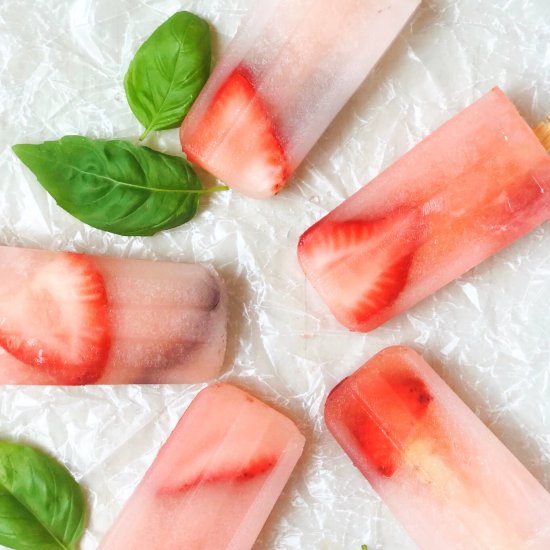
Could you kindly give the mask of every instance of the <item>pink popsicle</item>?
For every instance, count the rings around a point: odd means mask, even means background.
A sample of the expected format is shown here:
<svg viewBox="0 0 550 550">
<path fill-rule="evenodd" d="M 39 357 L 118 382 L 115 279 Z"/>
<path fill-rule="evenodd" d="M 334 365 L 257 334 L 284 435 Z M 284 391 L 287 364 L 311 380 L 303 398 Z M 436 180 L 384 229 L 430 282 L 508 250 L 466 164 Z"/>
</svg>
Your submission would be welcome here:
<svg viewBox="0 0 550 550">
<path fill-rule="evenodd" d="M 205 549 L 250 550 L 288 479 L 302 452 L 305 440 L 291 420 L 233 385 L 217 384 L 208 387 L 199 393 L 183 416 L 100 546 L 100 550 L 115 550 L 141 548 L 149 550 L 201 550 Z"/>
<path fill-rule="evenodd" d="M 339 321 L 351 330 L 369 331 L 408 309 L 529 231 L 550 218 L 550 159 L 545 148 L 505 95 L 498 89 L 494 89 L 432 134 L 389 168 L 304 233 L 298 247 L 299 260 L 307 277 Z"/>
<path fill-rule="evenodd" d="M 404 347 L 392 347 L 385 349 L 334 388 L 327 399 L 325 410 L 325 420 L 329 430 L 422 550 L 519 550 L 547 550 L 550 546 L 550 495 L 474 414 L 466 406 L 414 350 Z"/>
<path fill-rule="evenodd" d="M 278 192 L 340 110 L 393 41 L 419 4 L 420 0 L 264 0 L 255 3 L 184 122 L 181 131 L 182 148 L 190 160 L 200 165 L 232 187 L 252 197 L 267 198 Z"/>
<path fill-rule="evenodd" d="M 227 309 L 225 291 L 221 280 L 214 270 L 202 265 L 133 260 L 7 247 L 0 248 L 0 384 L 53 384 L 192 383 L 214 379 L 222 366 L 225 350 Z"/>
</svg>

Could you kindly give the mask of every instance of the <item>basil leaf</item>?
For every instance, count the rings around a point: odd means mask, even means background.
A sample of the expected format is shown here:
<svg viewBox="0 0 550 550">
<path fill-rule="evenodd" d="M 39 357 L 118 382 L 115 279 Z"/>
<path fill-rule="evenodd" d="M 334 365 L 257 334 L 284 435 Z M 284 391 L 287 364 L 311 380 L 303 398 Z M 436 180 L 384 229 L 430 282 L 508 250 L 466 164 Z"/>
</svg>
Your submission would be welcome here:
<svg viewBox="0 0 550 550">
<path fill-rule="evenodd" d="M 77 482 L 65 468 L 47 455 L 29 446 L 0 441 L 0 544 L 10 548 L 21 550 L 71 550 L 75 548 L 84 531 L 86 520 L 86 506 L 83 493 Z"/>
<path fill-rule="evenodd" d="M 144 139 L 149 132 L 174 128 L 179 126 L 209 77 L 211 62 L 211 45 L 209 27 L 204 20 L 188 12 L 178 12 L 163 24 L 142 44 L 129 66 L 124 83 L 128 102 L 134 114 L 146 129 L 140 138 Z"/>
<path fill-rule="evenodd" d="M 41 184 L 52 196 L 59 206 L 80 220 L 94 227 L 123 235 L 151 235 L 159 231 L 180 225 L 191 219 L 196 214 L 200 194 L 228 189 L 224 186 L 204 189 L 190 165 L 182 158 L 164 154 L 123 141 L 94 140 L 77 136 L 67 136 L 57 141 L 51 141 L 36 145 L 14 145 L 13 150 L 21 160 L 36 176 Z"/>
</svg>

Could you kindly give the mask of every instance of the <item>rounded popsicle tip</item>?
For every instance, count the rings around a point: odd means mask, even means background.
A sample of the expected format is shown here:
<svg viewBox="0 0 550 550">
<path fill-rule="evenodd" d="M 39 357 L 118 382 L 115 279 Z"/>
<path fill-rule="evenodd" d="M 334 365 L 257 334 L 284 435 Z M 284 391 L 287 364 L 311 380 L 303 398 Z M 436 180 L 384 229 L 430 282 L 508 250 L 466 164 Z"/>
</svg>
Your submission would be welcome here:
<svg viewBox="0 0 550 550">
<path fill-rule="evenodd" d="M 340 433 L 342 424 L 342 419 L 346 417 L 347 401 L 346 397 L 349 392 L 350 379 L 353 375 L 346 377 L 336 384 L 329 393 L 325 401 L 323 413 L 323 417 L 325 424 L 329 431 L 340 445 L 342 445 L 342 441 L 340 437 Z"/>
<path fill-rule="evenodd" d="M 328 426 L 327 417 L 330 419 L 331 413 L 333 409 L 332 403 L 337 400 L 340 391 L 346 384 L 349 376 L 343 379 L 332 388 L 326 398 L 324 408 L 324 414 L 325 422 Z"/>
</svg>

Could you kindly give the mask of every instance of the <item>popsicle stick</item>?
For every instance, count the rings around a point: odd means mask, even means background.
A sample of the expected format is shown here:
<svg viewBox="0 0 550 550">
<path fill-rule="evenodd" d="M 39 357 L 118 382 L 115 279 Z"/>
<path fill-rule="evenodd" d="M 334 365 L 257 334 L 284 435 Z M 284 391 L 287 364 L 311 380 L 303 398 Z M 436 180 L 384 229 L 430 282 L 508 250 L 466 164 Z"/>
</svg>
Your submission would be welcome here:
<svg viewBox="0 0 550 550">
<path fill-rule="evenodd" d="M 542 122 L 533 129 L 537 137 L 541 142 L 547 151 L 550 152 L 550 115 L 548 114 L 546 122 Z"/>
</svg>

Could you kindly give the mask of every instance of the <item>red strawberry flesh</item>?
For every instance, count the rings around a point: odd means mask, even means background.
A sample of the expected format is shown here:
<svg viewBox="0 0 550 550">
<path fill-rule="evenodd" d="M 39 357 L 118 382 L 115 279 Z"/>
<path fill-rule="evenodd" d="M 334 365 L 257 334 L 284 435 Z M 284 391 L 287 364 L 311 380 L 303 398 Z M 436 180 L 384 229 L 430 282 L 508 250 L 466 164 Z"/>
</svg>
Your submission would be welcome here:
<svg viewBox="0 0 550 550">
<path fill-rule="evenodd" d="M 299 260 L 305 273 L 339 321 L 352 330 L 370 330 L 378 326 L 372 319 L 394 303 L 407 283 L 407 278 L 418 243 L 419 227 L 419 217 L 413 210 L 400 215 L 396 214 L 387 219 L 334 222 L 322 221 L 311 228 L 301 237 L 298 247 Z"/>
<path fill-rule="evenodd" d="M 215 386 L 210 386 L 210 393 L 217 392 L 216 400 L 223 413 L 207 408 L 212 399 L 208 400 L 200 395 L 193 404 L 192 417 L 201 419 L 201 429 L 194 428 L 192 439 L 187 447 L 179 453 L 178 459 L 171 463 L 169 478 L 158 493 L 163 495 L 178 494 L 204 484 L 245 482 L 266 474 L 275 468 L 286 445 L 285 433 L 273 429 L 280 420 L 267 406 L 243 393 L 231 391 L 226 395 Z"/>
<path fill-rule="evenodd" d="M 77 254 L 61 253 L 39 267 L 32 273 L 18 292 L 11 296 L 4 297 L 0 306 L 0 345 L 8 352 L 22 362 L 51 375 L 52 383 L 72 385 L 94 383 L 99 379 L 105 368 L 110 348 L 110 339 L 106 291 L 101 276 L 90 257 Z"/>
<path fill-rule="evenodd" d="M 366 389 L 368 401 L 381 404 L 381 409 L 375 411 L 367 409 L 358 410 L 352 430 L 366 458 L 381 474 L 391 478 L 400 463 L 403 449 L 410 437 L 414 436 L 420 420 L 424 417 L 432 398 L 425 384 L 418 378 L 406 374 L 402 378 L 395 376 L 371 383 Z"/>
<path fill-rule="evenodd" d="M 257 93 L 250 77 L 243 68 L 237 68 L 219 88 L 199 123 L 189 136 L 182 125 L 181 138 L 182 148 L 191 162 L 198 164 L 230 186 L 252 197 L 265 198 L 277 193 L 284 184 L 289 174 L 284 152 L 266 108 Z"/>
<path fill-rule="evenodd" d="M 353 445 L 360 450 L 361 457 L 368 463 L 369 467 L 386 477 L 392 477 L 403 459 L 403 453 L 409 442 L 418 435 L 433 398 L 424 382 L 414 374 L 397 369 L 370 377 L 366 380 L 356 381 L 353 377 L 349 378 L 331 392 L 327 401 L 327 410 L 334 406 L 335 401 L 343 402 L 340 412 L 345 408 L 345 423 L 355 443 Z"/>
</svg>

